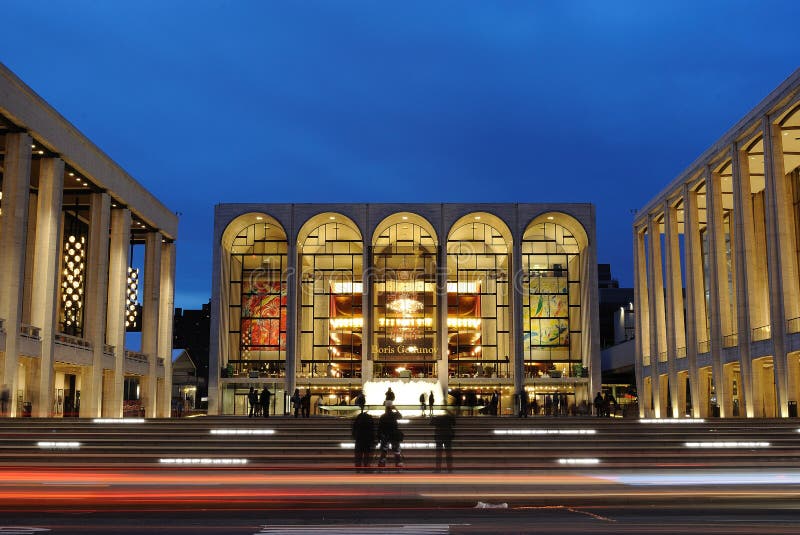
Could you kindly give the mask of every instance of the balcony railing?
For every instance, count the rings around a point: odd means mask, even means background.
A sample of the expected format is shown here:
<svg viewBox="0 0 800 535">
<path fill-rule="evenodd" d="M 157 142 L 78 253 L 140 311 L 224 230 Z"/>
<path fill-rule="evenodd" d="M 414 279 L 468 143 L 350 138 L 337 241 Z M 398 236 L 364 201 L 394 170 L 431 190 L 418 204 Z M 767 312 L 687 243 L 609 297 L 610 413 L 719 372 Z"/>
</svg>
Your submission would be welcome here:
<svg viewBox="0 0 800 535">
<path fill-rule="evenodd" d="M 62 333 L 57 333 L 54 337 L 57 344 L 64 345 L 82 349 L 91 350 L 92 348 L 92 343 L 85 339 Z"/>
<path fill-rule="evenodd" d="M 698 344 L 698 354 L 701 354 L 710 352 L 711 345 L 710 344 L 710 340 L 706 340 L 704 341 L 699 341 Z"/>
<path fill-rule="evenodd" d="M 643 354 L 642 358 L 644 367 L 645 366 L 649 366 L 651 363 L 651 357 L 649 353 L 645 354 Z"/>
<path fill-rule="evenodd" d="M 787 333 L 795 333 L 800 332 L 800 317 L 787 320 Z M 1 323 L 0 326 L 1 329 Z"/>
<path fill-rule="evenodd" d="M 686 347 L 680 347 L 676 349 L 676 358 L 684 358 L 687 356 Z"/>
<path fill-rule="evenodd" d="M 115 346 L 107 344 L 103 344 L 103 350 L 104 354 L 108 355 L 113 356 L 115 351 Z"/>
<path fill-rule="evenodd" d="M 148 358 L 145 354 L 128 350 L 125 350 L 125 358 L 131 360 L 144 363 L 148 363 Z"/>
<path fill-rule="evenodd" d="M 752 334 L 751 341 L 758 341 L 767 340 L 771 338 L 771 326 L 769 325 L 758 327 L 752 329 Z"/>
<path fill-rule="evenodd" d="M 163 368 L 164 366 L 164 358 L 159 357 L 158 359 L 157 357 L 157 366 Z"/>
<path fill-rule="evenodd" d="M 738 333 L 733 333 L 723 337 L 723 347 L 726 348 L 730 347 L 734 347 L 738 345 Z"/>
<path fill-rule="evenodd" d="M 667 362 L 668 358 L 668 354 L 667 351 L 663 351 L 659 353 L 659 362 Z"/>
<path fill-rule="evenodd" d="M 24 324 L 20 324 L 19 333 L 24 337 L 36 340 L 41 340 L 41 328 L 30 325 Z"/>
</svg>

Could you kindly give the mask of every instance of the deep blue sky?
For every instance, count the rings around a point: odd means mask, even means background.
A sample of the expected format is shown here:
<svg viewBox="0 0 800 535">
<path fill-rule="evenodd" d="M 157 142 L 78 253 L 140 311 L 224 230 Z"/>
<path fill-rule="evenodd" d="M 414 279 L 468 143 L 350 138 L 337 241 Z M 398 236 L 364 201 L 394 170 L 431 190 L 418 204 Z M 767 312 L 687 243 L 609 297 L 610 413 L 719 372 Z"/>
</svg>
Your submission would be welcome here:
<svg viewBox="0 0 800 535">
<path fill-rule="evenodd" d="M 175 306 L 197 308 L 209 298 L 213 205 L 220 202 L 562 201 L 595 203 L 597 210 L 599 262 L 609 263 L 622 285 L 632 285 L 631 209 L 640 207 L 800 65 L 800 1 L 654 0 L 561 2 L 379 1 L 53 1 L 3 0 L 0 60 L 174 211 L 181 212 Z"/>
</svg>

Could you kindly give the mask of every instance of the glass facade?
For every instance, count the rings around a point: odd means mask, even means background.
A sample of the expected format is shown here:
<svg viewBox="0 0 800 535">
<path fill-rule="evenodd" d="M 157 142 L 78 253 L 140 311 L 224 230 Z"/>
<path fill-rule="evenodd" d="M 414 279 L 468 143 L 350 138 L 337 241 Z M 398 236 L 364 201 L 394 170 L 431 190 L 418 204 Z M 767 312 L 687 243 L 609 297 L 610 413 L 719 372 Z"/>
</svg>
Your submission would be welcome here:
<svg viewBox="0 0 800 535">
<path fill-rule="evenodd" d="M 356 378 L 361 376 L 362 334 L 363 325 L 362 302 L 362 260 L 363 246 L 360 234 L 352 225 L 331 221 L 312 230 L 299 247 L 301 272 L 300 281 L 299 361 L 298 377 Z"/>
</svg>

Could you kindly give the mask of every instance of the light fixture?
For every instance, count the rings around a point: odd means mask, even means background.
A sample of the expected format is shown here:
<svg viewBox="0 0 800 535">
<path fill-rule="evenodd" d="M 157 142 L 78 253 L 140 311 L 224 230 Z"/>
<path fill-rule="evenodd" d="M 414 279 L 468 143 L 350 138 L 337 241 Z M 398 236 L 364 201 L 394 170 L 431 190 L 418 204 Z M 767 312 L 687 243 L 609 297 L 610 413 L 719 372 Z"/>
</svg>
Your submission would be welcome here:
<svg viewBox="0 0 800 535">
<path fill-rule="evenodd" d="M 258 216 L 255 218 L 259 221 L 263 220 L 263 217 L 262 216 Z"/>
<path fill-rule="evenodd" d="M 406 298 L 401 298 L 393 301 L 387 305 L 388 308 L 396 312 L 404 314 L 409 314 L 419 312 L 425 307 L 421 302 L 414 299 Z"/>
<path fill-rule="evenodd" d="M 555 218 L 552 216 L 548 216 L 547 218 L 548 220 L 552 220 Z"/>
<path fill-rule="evenodd" d="M 61 285 L 63 321 L 63 326 L 67 334 L 80 335 L 82 331 L 82 315 L 84 288 L 85 262 L 86 252 L 86 237 L 79 233 L 78 209 L 76 200 L 76 206 L 70 226 L 70 230 L 64 242 L 62 280 Z"/>
<path fill-rule="evenodd" d="M 408 216 L 402 216 L 402 220 L 408 220 Z"/>
<path fill-rule="evenodd" d="M 331 220 L 335 220 L 337 218 L 334 216 L 329 216 L 330 221 Z"/>
<path fill-rule="evenodd" d="M 133 239 L 131 239 L 130 248 L 129 265 L 127 269 L 125 316 L 125 325 L 126 329 L 135 329 L 137 324 L 138 308 L 137 309 L 138 301 L 139 269 L 132 266 L 133 261 L 134 245 Z"/>
<path fill-rule="evenodd" d="M 480 220 L 481 218 L 481 216 L 475 216 L 474 219 L 476 220 Z"/>
</svg>

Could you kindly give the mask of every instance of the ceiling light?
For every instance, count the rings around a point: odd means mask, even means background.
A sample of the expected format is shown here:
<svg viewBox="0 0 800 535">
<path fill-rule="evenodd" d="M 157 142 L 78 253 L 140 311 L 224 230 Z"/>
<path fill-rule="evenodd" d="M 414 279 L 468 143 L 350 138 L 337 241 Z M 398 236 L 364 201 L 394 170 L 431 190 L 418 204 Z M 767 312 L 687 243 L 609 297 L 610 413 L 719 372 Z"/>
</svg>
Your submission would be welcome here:
<svg viewBox="0 0 800 535">
<path fill-rule="evenodd" d="M 257 216 L 256 219 L 260 221 L 261 220 L 264 218 L 260 216 Z"/>
<path fill-rule="evenodd" d="M 408 216 L 402 216 L 403 221 L 404 220 L 408 220 Z"/>
<path fill-rule="evenodd" d="M 74 176 L 74 173 L 73 172 L 69 172 L 69 176 Z"/>
<path fill-rule="evenodd" d="M 335 216 L 329 216 L 330 221 L 331 220 L 335 220 L 336 219 Z"/>
<path fill-rule="evenodd" d="M 475 216 L 474 219 L 476 220 L 480 220 L 481 218 L 481 216 Z"/>
<path fill-rule="evenodd" d="M 552 216 L 548 216 L 547 218 L 548 220 L 552 220 L 555 218 Z"/>
</svg>

